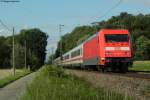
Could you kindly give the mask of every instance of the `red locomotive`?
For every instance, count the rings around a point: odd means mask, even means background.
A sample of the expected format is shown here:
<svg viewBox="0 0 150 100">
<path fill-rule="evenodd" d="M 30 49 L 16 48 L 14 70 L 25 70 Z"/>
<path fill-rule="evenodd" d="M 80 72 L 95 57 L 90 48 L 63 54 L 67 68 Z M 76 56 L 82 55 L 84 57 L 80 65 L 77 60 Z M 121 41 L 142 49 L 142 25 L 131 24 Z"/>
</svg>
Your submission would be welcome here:
<svg viewBox="0 0 150 100">
<path fill-rule="evenodd" d="M 102 29 L 96 34 L 95 34 L 89 38 L 81 44 L 63 55 L 63 59 L 61 60 L 60 61 L 60 57 L 55 60 L 54 63 L 57 64 L 69 67 L 89 67 L 93 68 L 95 67 L 99 69 L 101 68 L 103 71 L 108 68 L 110 68 L 113 70 L 118 70 L 124 72 L 125 72 L 128 70 L 128 66 L 132 65 L 133 59 L 132 61 L 133 54 L 131 42 L 131 38 L 130 34 L 128 30 L 124 30 L 106 29 Z"/>
</svg>

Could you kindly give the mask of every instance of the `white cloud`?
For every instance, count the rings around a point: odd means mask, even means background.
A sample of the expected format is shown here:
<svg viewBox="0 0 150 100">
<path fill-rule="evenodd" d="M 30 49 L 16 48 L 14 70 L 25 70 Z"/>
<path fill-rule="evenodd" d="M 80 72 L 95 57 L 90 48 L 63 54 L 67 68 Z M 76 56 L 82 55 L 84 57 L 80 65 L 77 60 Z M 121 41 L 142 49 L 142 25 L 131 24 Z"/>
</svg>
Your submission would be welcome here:
<svg viewBox="0 0 150 100">
<path fill-rule="evenodd" d="M 0 36 L 9 36 L 13 34 L 9 31 L 4 29 L 1 29 L 0 32 Z"/>
<path fill-rule="evenodd" d="M 55 43 L 49 43 L 47 46 L 47 50 L 51 50 L 52 48 L 56 49 L 57 47 L 57 42 L 53 42 Z"/>
<path fill-rule="evenodd" d="M 0 33 L 6 30 L 2 29 L 1 28 Z"/>
<path fill-rule="evenodd" d="M 126 2 L 139 3 L 145 6 L 146 6 L 150 7 L 150 0 L 123 0 Z"/>
</svg>

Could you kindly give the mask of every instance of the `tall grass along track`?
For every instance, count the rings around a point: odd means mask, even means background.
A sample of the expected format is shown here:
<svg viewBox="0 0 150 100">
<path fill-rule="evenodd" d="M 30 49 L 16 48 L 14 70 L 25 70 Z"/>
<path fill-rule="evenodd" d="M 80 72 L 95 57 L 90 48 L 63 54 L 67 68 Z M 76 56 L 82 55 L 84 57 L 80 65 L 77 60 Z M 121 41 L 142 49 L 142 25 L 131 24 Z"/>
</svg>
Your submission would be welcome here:
<svg viewBox="0 0 150 100">
<path fill-rule="evenodd" d="M 103 89 L 104 88 L 95 88 L 88 83 L 83 80 L 71 75 L 66 74 L 62 68 L 58 68 L 50 66 L 44 66 L 38 73 L 37 77 L 34 79 L 32 84 L 28 87 L 26 92 L 22 98 L 21 96 L 21 100 L 135 100 L 130 97 L 115 93 L 115 92 L 108 91 Z"/>
<path fill-rule="evenodd" d="M 149 99 L 146 99 L 149 100 L 150 99 L 150 87 L 149 83 L 150 85 L 150 80 L 141 78 L 128 77 L 124 76 L 119 76 L 122 74 L 117 75 L 113 73 L 112 74 L 108 73 L 101 73 L 93 71 L 88 71 L 76 70 L 66 69 L 66 72 L 77 76 L 78 77 L 82 78 L 93 85 L 94 86 L 98 87 L 102 87 L 109 90 L 116 91 L 118 93 L 122 93 L 120 94 L 132 96 L 137 98 L 137 100 L 146 100 L 145 98 L 149 98 Z"/>
</svg>

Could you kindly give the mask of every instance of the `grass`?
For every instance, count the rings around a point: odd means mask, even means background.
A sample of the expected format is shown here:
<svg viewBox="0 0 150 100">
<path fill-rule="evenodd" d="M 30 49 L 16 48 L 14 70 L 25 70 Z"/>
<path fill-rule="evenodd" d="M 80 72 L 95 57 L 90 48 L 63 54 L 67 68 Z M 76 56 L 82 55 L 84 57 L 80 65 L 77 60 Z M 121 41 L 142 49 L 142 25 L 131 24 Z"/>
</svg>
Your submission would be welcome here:
<svg viewBox="0 0 150 100">
<path fill-rule="evenodd" d="M 67 75 L 65 74 L 62 68 L 58 68 L 50 66 L 45 66 L 39 71 L 37 76 L 33 81 L 29 87 L 28 87 L 26 92 L 21 98 L 21 100 L 130 100 L 132 99 L 126 96 L 123 96 L 119 94 L 112 92 L 106 91 L 103 89 L 97 89 L 93 87 L 89 84 L 83 80 L 76 78 L 78 77 Z"/>
<path fill-rule="evenodd" d="M 28 70 L 22 69 L 24 70 L 16 70 L 16 75 L 14 76 L 15 75 L 8 73 L 10 74 L 5 77 L 1 79 L 0 80 L 0 88 L 1 88 L 14 81 L 30 73 Z"/>
<path fill-rule="evenodd" d="M 0 69 L 0 80 L 12 74 L 13 70 L 9 69 Z M 19 71 L 18 69 L 17 71 Z"/>
<path fill-rule="evenodd" d="M 150 61 L 136 61 L 133 63 L 133 67 L 130 68 L 130 70 L 135 71 L 150 71 Z"/>
<path fill-rule="evenodd" d="M 150 99 L 150 85 L 146 85 L 148 86 L 144 86 L 143 91 L 141 91 L 143 95 L 147 95 L 145 96 Z"/>
</svg>

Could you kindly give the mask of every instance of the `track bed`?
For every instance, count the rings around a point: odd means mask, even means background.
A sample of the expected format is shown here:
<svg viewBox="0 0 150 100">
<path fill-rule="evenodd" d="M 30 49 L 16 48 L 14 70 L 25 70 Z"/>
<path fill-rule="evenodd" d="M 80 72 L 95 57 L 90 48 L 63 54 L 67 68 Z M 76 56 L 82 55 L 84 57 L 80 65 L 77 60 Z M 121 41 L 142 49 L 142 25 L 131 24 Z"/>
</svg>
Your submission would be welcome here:
<svg viewBox="0 0 150 100">
<path fill-rule="evenodd" d="M 66 69 L 66 73 L 75 75 L 76 76 L 80 78 L 85 80 L 94 86 L 94 87 L 99 88 L 99 87 L 102 88 L 107 89 L 105 90 L 115 91 L 124 95 L 132 96 L 136 98 L 135 100 L 149 100 L 150 94 L 150 90 L 149 86 L 150 82 L 150 78 L 149 80 L 150 75 L 149 73 L 139 72 L 129 72 L 125 74 L 117 73 L 113 73 L 109 72 L 103 73 L 97 71 L 79 70 Z"/>
</svg>

